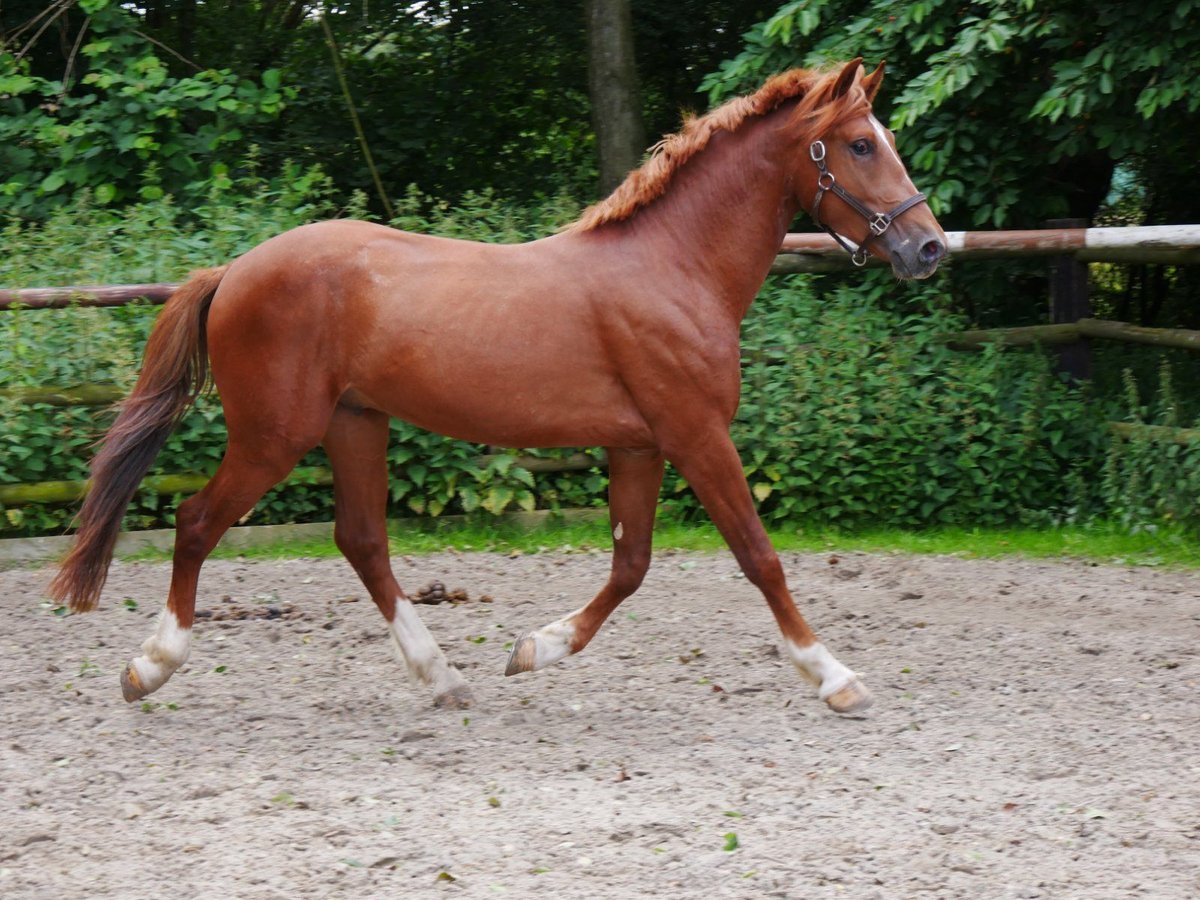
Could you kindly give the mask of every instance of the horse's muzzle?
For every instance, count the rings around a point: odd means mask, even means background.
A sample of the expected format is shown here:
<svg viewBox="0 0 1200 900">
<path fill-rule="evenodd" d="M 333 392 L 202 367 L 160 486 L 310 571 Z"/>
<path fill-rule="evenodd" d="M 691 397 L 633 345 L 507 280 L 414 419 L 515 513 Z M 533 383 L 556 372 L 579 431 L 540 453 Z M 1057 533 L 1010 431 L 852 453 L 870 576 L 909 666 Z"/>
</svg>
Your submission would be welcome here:
<svg viewBox="0 0 1200 900">
<path fill-rule="evenodd" d="M 894 274 L 901 279 L 925 279 L 934 274 L 940 262 L 947 254 L 945 235 L 925 231 L 918 235 L 903 235 L 897 234 L 885 244 Z"/>
</svg>

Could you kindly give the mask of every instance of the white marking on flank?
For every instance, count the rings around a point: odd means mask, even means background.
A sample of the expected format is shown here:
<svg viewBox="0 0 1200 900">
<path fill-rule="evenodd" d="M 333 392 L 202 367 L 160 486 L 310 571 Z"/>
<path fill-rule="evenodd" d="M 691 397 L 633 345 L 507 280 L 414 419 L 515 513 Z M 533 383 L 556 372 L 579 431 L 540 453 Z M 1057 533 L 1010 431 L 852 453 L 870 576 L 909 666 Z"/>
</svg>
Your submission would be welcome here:
<svg viewBox="0 0 1200 900">
<path fill-rule="evenodd" d="M 433 688 L 438 695 L 465 684 L 462 674 L 449 664 L 437 643 L 417 614 L 411 601 L 405 598 L 397 598 L 395 617 L 389 623 L 389 633 L 399 654 L 406 664 L 410 677 Z"/>
<path fill-rule="evenodd" d="M 187 661 L 190 651 L 191 629 L 181 628 L 177 618 L 171 610 L 165 608 L 160 615 L 155 633 L 142 644 L 142 655 L 132 660 L 131 665 L 136 672 L 139 684 L 148 693 L 155 691 L 179 668 Z"/>
<path fill-rule="evenodd" d="M 619 522 L 618 523 L 613 531 L 613 536 L 615 540 L 620 540 L 623 536 L 623 523 Z"/>
<path fill-rule="evenodd" d="M 855 673 L 839 662 L 820 641 L 802 648 L 789 641 L 784 641 L 789 656 L 801 675 L 818 686 L 818 697 L 824 700 L 848 684 L 856 677 Z"/>
</svg>

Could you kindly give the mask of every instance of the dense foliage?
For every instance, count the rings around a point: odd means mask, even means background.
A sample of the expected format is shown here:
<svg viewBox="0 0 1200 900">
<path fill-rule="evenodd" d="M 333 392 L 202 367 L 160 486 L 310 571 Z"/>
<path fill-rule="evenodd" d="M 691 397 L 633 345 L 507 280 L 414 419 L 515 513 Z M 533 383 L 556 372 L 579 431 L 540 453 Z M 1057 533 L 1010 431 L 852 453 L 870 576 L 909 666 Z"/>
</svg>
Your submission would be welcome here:
<svg viewBox="0 0 1200 900">
<path fill-rule="evenodd" d="M 961 323 L 933 308 L 904 316 L 864 299 L 864 289 L 839 288 L 820 299 L 796 284 L 766 292 L 748 329 L 750 339 L 763 345 L 791 336 L 802 344 L 747 369 L 747 393 L 736 430 L 739 443 L 748 450 L 751 487 L 772 518 L 858 525 L 992 524 L 1061 514 L 1085 500 L 1081 484 L 1090 477 L 1105 431 L 1097 407 L 1063 384 L 1042 354 L 1005 353 L 994 347 L 976 355 L 948 350 L 938 336 Z"/>
<path fill-rule="evenodd" d="M 567 189 L 583 199 L 593 196 L 596 174 L 587 80 L 583 4 L 558 0 L 378 0 L 369 4 L 317 4 L 302 0 L 163 0 L 135 5 L 89 0 L 78 3 L 13 0 L 0 5 L 0 182 L 8 183 L 9 208 L 39 217 L 86 184 L 100 203 L 137 199 L 138 175 L 153 157 L 168 191 L 186 205 L 213 172 L 224 172 L 250 143 L 258 145 L 272 170 L 292 158 L 305 167 L 319 161 L 344 196 L 363 189 L 377 214 L 384 212 L 354 133 L 333 64 L 337 53 L 386 192 L 394 197 L 415 183 L 432 196 L 457 200 L 469 191 L 495 190 L 507 197 L 526 200 Z M 773 0 L 640 0 L 633 25 L 647 133 L 654 136 L 677 128 L 681 109 L 701 106 L 695 87 L 702 76 L 739 47 L 741 32 L 773 9 Z M 332 29 L 336 51 L 327 43 L 318 10 Z"/>
<path fill-rule="evenodd" d="M 776 521 L 907 525 L 1079 520 L 1097 516 L 1116 516 L 1132 526 L 1166 520 L 1197 521 L 1194 450 L 1144 433 L 1130 441 L 1111 441 L 1103 419 L 1115 411 L 1062 383 L 1039 352 L 989 350 L 978 355 L 948 351 L 938 336 L 961 325 L 935 286 L 824 288 L 810 279 L 795 277 L 769 281 L 745 325 L 745 397 L 733 431 L 763 515 Z M 182 278 L 189 268 L 220 262 L 298 221 L 339 213 L 325 178 L 291 170 L 276 178 L 247 177 L 211 194 L 199 224 L 189 224 L 168 197 L 134 204 L 121 213 L 82 202 L 53 216 L 44 226 L 8 225 L 3 239 L 17 251 L 0 262 L 0 281 L 13 285 L 46 283 L 49 275 L 129 281 Z M 447 439 L 395 422 L 390 456 L 393 516 L 585 506 L 605 502 L 603 471 L 536 476 L 513 466 L 514 454 L 503 453 L 480 465 L 485 448 Z M 130 386 L 156 309 L 136 306 L 111 310 L 34 311 L 0 314 L 0 381 L 7 386 L 108 382 Z M 6 428 L 0 439 L 0 484 L 85 478 L 90 444 L 110 419 L 104 410 L 19 405 L 6 391 L 0 397 Z M 410 191 L 397 221 L 406 228 L 478 239 L 518 240 L 547 232 L 577 212 L 568 199 L 522 210 L 481 194 L 453 207 Z M 186 418 L 151 471 L 158 473 L 213 472 L 224 447 L 224 427 L 216 398 L 205 400 Z M 329 519 L 333 492 L 301 479 L 270 493 L 246 521 L 257 523 Z M 73 507 L 28 505 L 6 509 L 0 530 L 10 535 L 61 531 L 69 522 Z M 128 527 L 170 525 L 177 498 L 140 494 L 129 514 Z M 663 497 L 673 515 L 692 515 L 698 506 L 684 483 L 669 473 Z M 1132 408 L 1134 417 L 1180 425 L 1177 410 L 1160 402 L 1154 411 Z M 326 464 L 318 450 L 301 465 Z"/>
<path fill-rule="evenodd" d="M 14 0 L 0 13 L 0 286 L 177 280 L 192 268 L 222 262 L 286 228 L 321 217 L 381 215 L 373 179 L 352 130 L 333 63 L 339 59 L 399 227 L 460 237 L 513 241 L 547 233 L 574 215 L 595 179 L 581 9 L 555 0 L 425 0 L 322 7 L 335 41 L 331 48 L 308 0 L 160 0 L 136 6 L 101 0 L 50 3 Z M 763 515 L 779 521 L 911 525 L 1109 518 L 1137 528 L 1167 521 L 1200 522 L 1200 448 L 1151 429 L 1113 439 L 1105 419 L 1189 427 L 1200 401 L 1196 355 L 1097 347 L 1099 377 L 1089 391 L 1068 388 L 1038 351 L 952 353 L 937 336 L 971 322 L 1012 325 L 1044 318 L 1042 265 L 952 265 L 930 284 L 898 288 L 887 275 L 778 279 L 768 284 L 745 326 L 745 392 L 734 432 Z M 999 0 L 972 3 L 821 0 L 644 0 L 633 11 L 643 106 L 651 135 L 673 130 L 684 107 L 700 107 L 698 84 L 716 101 L 786 67 L 864 56 L 890 65 L 879 111 L 897 129 L 900 147 L 947 227 L 1039 225 L 1048 216 L 1073 215 L 1119 224 L 1198 221 L 1200 190 L 1191 138 L 1200 123 L 1200 96 L 1189 87 L 1200 53 L 1197 2 L 1152 0 L 1130 11 L 1112 0 Z M 155 311 L 137 308 L 0 314 L 0 484 L 85 477 L 89 445 L 107 421 L 104 411 L 20 405 L 6 390 L 24 385 L 131 382 Z M 482 449 L 394 425 L 392 516 L 584 505 L 603 502 L 604 472 L 532 477 L 503 454 L 481 467 Z M 1154 324 L 1200 326 L 1200 269 L 1092 266 L 1100 314 Z M 188 417 L 158 462 L 156 472 L 212 472 L 224 444 L 219 405 L 208 399 Z M 330 489 L 299 483 L 271 492 L 249 521 L 328 519 L 332 512 Z M 70 521 L 70 507 L 6 508 L 0 529 L 11 535 L 59 531 Z M 139 495 L 129 525 L 169 524 L 176 499 Z M 668 474 L 663 499 L 680 516 L 697 509 L 685 484 Z"/>
<path fill-rule="evenodd" d="M 704 81 L 714 99 L 759 83 L 765 75 L 795 64 L 819 64 L 858 56 L 886 61 L 891 75 L 883 100 L 901 150 L 917 179 L 929 184 L 934 210 L 954 226 L 1029 226 L 1059 216 L 1093 217 L 1109 190 L 1114 163 L 1125 161 L 1141 166 L 1160 202 L 1191 204 L 1178 212 L 1194 218 L 1200 193 L 1194 185 L 1177 194 L 1178 178 L 1160 170 L 1160 154 L 1170 154 L 1187 169 L 1194 169 L 1189 139 L 1200 123 L 1200 98 L 1192 88 L 1200 45 L 1200 3 L 1172 0 L 1141 3 L 1133 15 L 1128 3 L 1069 0 L 999 0 L 971 3 L 924 0 L 912 3 L 794 0 L 749 32 L 745 50 Z"/>
<path fill-rule="evenodd" d="M 161 0 L 135 7 L 106 0 L 52 3 L 17 0 L 0 6 L 0 204 L 27 217 L 43 218 L 85 186 L 96 204 L 121 204 L 166 193 L 188 208 L 215 183 L 233 176 L 251 144 L 273 172 L 294 159 L 303 169 L 319 162 L 343 198 L 360 189 L 377 215 L 386 210 L 352 126 L 333 63 L 337 54 L 385 194 L 394 198 L 415 183 L 428 195 L 456 202 L 468 192 L 489 190 L 526 204 L 564 191 L 583 201 L 596 184 L 582 5 L 554 0 L 428 0 L 321 6 L 336 46 L 331 47 L 309 0 Z M 1075 216 L 1112 224 L 1190 222 L 1200 217 L 1200 180 L 1190 138 L 1200 125 L 1200 98 L 1188 87 L 1200 55 L 1200 6 L 1192 0 L 1149 0 L 1133 14 L 1116 0 L 990 0 L 971 3 L 820 0 L 641 0 L 633 15 L 645 129 L 650 137 L 676 129 L 681 111 L 704 107 L 698 84 L 715 100 L 756 86 L 774 70 L 855 57 L 887 61 L 891 75 L 879 102 L 915 175 L 948 228 L 1039 226 L 1050 217 Z M 1148 325 L 1200 328 L 1200 268 L 1121 266 L 1096 285 L 1099 314 Z M 957 266 L 947 286 L 959 311 L 981 326 L 1031 324 L 1043 319 L 1046 278 L 1041 262 Z"/>
<path fill-rule="evenodd" d="M 155 199 L 167 193 L 196 195 L 227 176 L 229 159 L 244 152 L 242 127 L 277 115 L 290 91 L 282 87 L 278 70 L 264 70 L 260 83 L 238 77 L 228 70 L 205 70 L 186 77 L 174 77 L 149 42 L 131 27 L 132 15 L 111 0 L 81 0 L 80 9 L 89 16 L 69 72 L 57 80 L 34 75 L 29 59 L 0 51 L 0 195 L 8 212 L 37 218 L 71 200 L 78 190 L 87 188 L 96 203 L 106 205 L 138 198 Z"/>
<path fill-rule="evenodd" d="M 970 3 L 930 0 L 899 4 L 884 0 L 792 0 L 747 32 L 743 50 L 703 81 L 713 101 L 750 88 L 771 73 L 795 65 L 817 65 L 863 55 L 871 64 L 886 59 L 888 76 L 876 110 L 896 131 L 898 148 L 947 229 L 1042 227 L 1048 219 L 1071 217 L 1107 224 L 1164 224 L 1200 222 L 1200 180 L 1192 136 L 1200 131 L 1200 96 L 1193 88 L 1200 52 L 1200 4 L 1189 0 L 1149 0 L 1134 7 L 1116 0 L 994 0 Z M 1200 270 L 1134 267 L 1115 272 L 1096 297 L 1101 312 L 1149 325 L 1200 327 Z M 959 266 L 949 287 L 961 311 L 983 325 L 1036 324 L 1044 314 L 1045 276 L 1040 262 Z"/>
</svg>

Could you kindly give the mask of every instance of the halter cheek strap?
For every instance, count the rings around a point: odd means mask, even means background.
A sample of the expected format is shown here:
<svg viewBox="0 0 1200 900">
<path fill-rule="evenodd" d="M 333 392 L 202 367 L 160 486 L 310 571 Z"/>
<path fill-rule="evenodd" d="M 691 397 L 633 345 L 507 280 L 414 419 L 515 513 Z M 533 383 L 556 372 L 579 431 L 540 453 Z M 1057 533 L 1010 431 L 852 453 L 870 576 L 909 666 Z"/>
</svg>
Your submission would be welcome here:
<svg viewBox="0 0 1200 900">
<path fill-rule="evenodd" d="M 810 157 L 818 168 L 817 188 L 811 211 L 812 219 L 832 236 L 837 243 L 850 254 L 853 264 L 860 267 L 865 265 L 869 255 L 867 251 L 870 244 L 885 233 L 895 219 L 912 208 L 926 201 L 926 196 L 919 192 L 885 213 L 873 211 L 839 184 L 827 165 L 826 150 L 823 141 L 817 140 L 810 145 Z M 820 207 L 825 194 L 830 192 L 834 193 L 867 221 L 869 233 L 856 248 L 820 219 Z"/>
</svg>

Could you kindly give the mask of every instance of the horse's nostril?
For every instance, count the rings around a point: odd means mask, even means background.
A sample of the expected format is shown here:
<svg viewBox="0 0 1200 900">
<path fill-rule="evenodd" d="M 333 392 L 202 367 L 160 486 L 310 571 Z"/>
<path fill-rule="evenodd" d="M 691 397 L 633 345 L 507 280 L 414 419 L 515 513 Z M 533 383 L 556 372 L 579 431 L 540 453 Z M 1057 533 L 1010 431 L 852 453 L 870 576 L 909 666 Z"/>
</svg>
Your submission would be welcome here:
<svg viewBox="0 0 1200 900">
<path fill-rule="evenodd" d="M 936 240 L 930 240 L 921 247 L 919 254 L 922 262 L 929 263 L 933 263 L 941 259 L 945 254 L 945 248 L 942 243 Z"/>
</svg>

